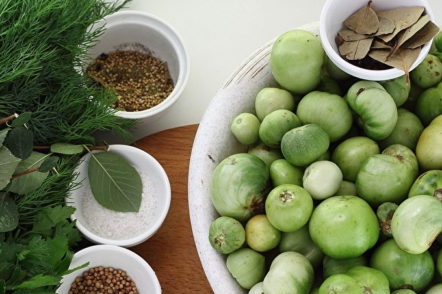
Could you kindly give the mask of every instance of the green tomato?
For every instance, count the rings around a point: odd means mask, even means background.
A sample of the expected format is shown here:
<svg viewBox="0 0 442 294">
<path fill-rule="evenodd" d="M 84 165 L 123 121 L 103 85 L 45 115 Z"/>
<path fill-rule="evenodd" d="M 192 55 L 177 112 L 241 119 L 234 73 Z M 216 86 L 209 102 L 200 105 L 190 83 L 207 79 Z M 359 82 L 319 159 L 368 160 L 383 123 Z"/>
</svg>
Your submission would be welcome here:
<svg viewBox="0 0 442 294">
<path fill-rule="evenodd" d="M 409 79 L 406 75 L 402 75 L 402 76 L 389 80 L 379 82 L 392 97 L 398 107 L 403 105 L 407 100 L 409 96 L 411 88 L 411 83 Z"/>
<path fill-rule="evenodd" d="M 428 54 L 424 59 L 410 74 L 411 79 L 419 86 L 423 88 L 428 88 L 433 86 L 440 82 L 442 78 L 442 62 L 439 58 L 432 54 Z"/>
<path fill-rule="evenodd" d="M 324 61 L 324 52 L 319 37 L 310 32 L 303 30 L 295 29 L 282 34 L 275 41 L 272 47 L 270 57 L 270 66 L 272 74 L 276 81 L 284 88 L 295 93 L 306 93 L 312 90 L 319 84 L 321 76 L 321 71 Z"/>
<path fill-rule="evenodd" d="M 292 184 L 302 186 L 303 169 L 299 167 L 294 166 L 286 160 L 282 158 L 283 159 L 278 159 L 273 161 L 270 166 L 270 176 L 273 186 L 276 186 L 284 184 Z"/>
<path fill-rule="evenodd" d="M 267 273 L 264 278 L 263 283 L 263 289 L 265 294 L 281 294 L 304 293 L 309 293 L 312 288 L 314 277 L 314 271 L 312 266 L 306 257 L 297 252 L 282 252 L 274 258 Z"/>
<path fill-rule="evenodd" d="M 334 162 L 326 160 L 320 160 L 312 163 L 305 169 L 303 177 L 303 186 L 310 194 L 312 198 L 316 200 L 321 200 L 333 196 L 337 192 L 341 185 L 343 179 L 343 175 L 339 167 Z"/>
<path fill-rule="evenodd" d="M 398 119 L 395 127 L 392 132 L 388 137 L 378 143 L 382 147 L 380 148 L 385 148 L 391 145 L 396 144 L 400 144 L 405 146 L 413 150 L 415 150 L 418 139 L 424 128 L 423 124 L 417 115 L 408 110 L 404 108 L 400 108 L 398 111 Z"/>
<path fill-rule="evenodd" d="M 293 129 L 285 133 L 281 141 L 281 151 L 285 159 L 292 164 L 300 167 L 308 165 L 314 161 L 328 150 L 330 143 L 329 135 L 317 124 L 308 124 Z"/>
<path fill-rule="evenodd" d="M 388 280 L 384 273 L 376 269 L 365 266 L 356 266 L 351 268 L 343 274 L 338 274 L 332 275 L 325 280 L 320 287 L 319 292 L 320 294 L 339 293 L 345 294 L 350 293 L 361 293 L 384 294 L 390 292 Z"/>
<path fill-rule="evenodd" d="M 313 212 L 309 222 L 309 230 L 311 238 L 321 249 L 327 255 L 334 258 L 350 258 L 360 256 L 375 245 L 379 237 L 379 224 L 375 213 L 368 203 L 362 199 L 356 196 L 344 195 L 346 196 L 332 196 L 320 202 Z"/>
<path fill-rule="evenodd" d="M 265 252 L 277 247 L 280 241 L 281 237 L 281 232 L 272 225 L 269 221 L 266 215 L 260 214 L 252 217 L 248 220 L 245 226 L 246 242 L 249 247 L 258 252 Z"/>
<path fill-rule="evenodd" d="M 266 115 L 263 119 L 259 127 L 259 139 L 267 146 L 275 148 L 279 147 L 283 136 L 286 132 L 294 128 L 302 125 L 300 120 L 296 114 L 291 111 L 283 109 L 279 109 L 272 112 Z"/>
<path fill-rule="evenodd" d="M 262 280 L 266 274 L 265 257 L 261 254 L 249 248 L 241 248 L 231 253 L 227 256 L 226 263 L 227 268 L 230 273 L 235 279 L 241 287 L 245 289 L 249 289 Z"/>
<path fill-rule="evenodd" d="M 436 266 L 437 272 L 440 278 L 441 276 L 442 278 L 442 249 L 439 249 L 438 253 L 437 251 L 436 260 Z"/>
<path fill-rule="evenodd" d="M 350 181 L 343 180 L 338 190 L 335 194 L 335 196 L 340 195 L 357 195 L 357 191 L 355 183 Z"/>
<path fill-rule="evenodd" d="M 442 115 L 440 115 L 435 118 L 432 121 L 428 126 L 424 128 L 418 140 L 416 147 L 416 155 L 421 169 L 425 170 L 438 169 L 442 169 L 442 148 L 438 148 L 437 146 L 441 146 L 442 142 Z"/>
<path fill-rule="evenodd" d="M 211 178 L 210 189 L 211 201 L 219 215 L 232 217 L 244 222 L 253 215 L 260 211 L 263 207 L 264 199 L 269 180 L 269 170 L 267 166 L 261 159 L 254 155 L 246 153 L 237 153 L 227 157 L 218 164 L 215 168 Z"/>
<path fill-rule="evenodd" d="M 231 127 L 231 132 L 240 143 L 244 145 L 248 145 L 255 144 L 259 139 L 259 132 L 260 122 L 258 118 L 254 114 L 250 113 L 241 113 L 235 117 L 232 122 Z"/>
<path fill-rule="evenodd" d="M 421 120 L 426 126 L 436 117 L 442 113 L 442 83 L 439 83 L 437 86 L 428 88 L 426 89 L 418 96 L 415 107 L 415 113 Z"/>
<path fill-rule="evenodd" d="M 331 142 L 336 141 L 348 133 L 352 125 L 353 119 L 352 113 L 348 105 L 343 98 L 335 94 L 318 91 L 312 91 L 305 95 L 300 101 L 297 108 L 296 113 L 299 118 L 302 122 L 304 124 L 314 123 L 322 127 L 328 134 Z"/>
<path fill-rule="evenodd" d="M 252 287 L 247 294 L 263 294 L 263 282 L 261 282 L 263 281 L 259 282 Z"/>
<path fill-rule="evenodd" d="M 257 144 L 252 146 L 251 145 L 247 152 L 248 153 L 256 156 L 266 163 L 267 167 L 268 166 L 269 168 L 273 161 L 283 158 L 283 156 L 280 150 L 281 149 L 270 147 L 261 142 Z"/>
<path fill-rule="evenodd" d="M 358 172 L 363 163 L 369 156 L 380 153 L 379 147 L 376 141 L 364 136 L 355 136 L 347 139 L 338 144 L 333 151 L 331 157 L 332 161 L 336 163 L 342 171 L 344 179 L 350 181 L 355 181 Z"/>
<path fill-rule="evenodd" d="M 376 154 L 369 157 L 362 165 L 356 177 L 356 186 L 359 196 L 371 204 L 376 206 L 384 202 L 399 202 L 405 199 L 411 186 L 418 175 L 418 169 L 417 158 L 412 150 L 402 145 L 396 144 L 388 147 L 380 154 Z"/>
<path fill-rule="evenodd" d="M 382 243 L 374 250 L 370 260 L 370 266 L 383 272 L 388 278 L 391 290 L 394 290 L 402 288 L 409 288 L 417 292 L 418 292 L 428 286 L 434 275 L 434 262 L 429 252 L 427 251 L 421 254 L 414 254 L 408 253 L 399 248 L 394 239 L 389 239 Z"/>
<path fill-rule="evenodd" d="M 356 100 L 357 96 L 362 92 L 368 89 L 375 88 L 386 91 L 384 87 L 378 82 L 374 81 L 363 80 L 359 80 L 355 82 L 348 88 L 345 98 L 348 100 L 352 100 L 350 101 Z"/>
<path fill-rule="evenodd" d="M 313 210 L 313 200 L 310 194 L 301 186 L 290 184 L 283 184 L 273 188 L 268 195 L 265 202 L 265 209 L 268 220 L 275 228 L 283 232 L 292 232 L 297 230 L 304 226 L 309 220 Z"/>
<path fill-rule="evenodd" d="M 321 76 L 321 80 L 320 83 L 316 89 L 318 91 L 325 92 L 341 96 L 343 95 L 341 87 L 337 80 L 336 80 L 330 76 L 325 74 Z"/>
<path fill-rule="evenodd" d="M 396 290 L 394 290 L 394 291 L 390 293 L 392 294 L 416 294 L 416 292 L 410 289 L 400 289 Z M 433 293 L 436 294 L 438 293 Z M 261 292 L 260 294 L 262 294 Z M 428 294 L 427 292 L 426 294 Z"/>
<path fill-rule="evenodd" d="M 351 94 L 352 88 L 348 91 L 346 98 L 350 107 L 359 117 L 359 122 L 367 136 L 375 140 L 381 140 L 387 138 L 393 130 L 396 124 L 398 116 L 396 104 L 393 98 L 385 89 L 381 89 L 373 86 L 373 87 L 364 89 L 359 92 L 356 92 L 356 95 Z"/>
<path fill-rule="evenodd" d="M 428 195 L 432 196 L 436 194 L 441 193 L 442 189 L 442 170 L 428 170 L 420 175 L 414 182 L 411 187 L 408 194 L 409 197 L 419 195 Z"/>
<path fill-rule="evenodd" d="M 281 109 L 285 109 L 290 111 L 294 111 L 297 100 L 290 92 L 284 89 L 279 88 L 275 87 L 263 87 L 257 94 L 255 98 L 255 111 L 258 118 L 262 121 L 266 115 L 276 110 Z"/>
<path fill-rule="evenodd" d="M 332 258 L 326 255 L 323 260 L 323 277 L 326 278 L 336 274 L 344 274 L 350 269 L 356 266 L 367 266 L 367 260 L 365 255 L 361 255 L 356 257 L 350 258 Z"/>
<path fill-rule="evenodd" d="M 325 69 L 328 74 L 334 79 L 339 81 L 346 80 L 350 78 L 352 76 L 342 70 L 332 62 L 330 58 L 326 55 L 325 54 L 324 67 Z"/>
<path fill-rule="evenodd" d="M 280 252 L 284 252 L 291 251 L 298 252 L 305 256 L 310 262 L 314 267 L 319 267 L 323 259 L 324 255 L 320 249 L 312 240 L 309 234 L 308 225 L 307 225 L 293 232 L 283 232 L 280 243 L 278 247 Z"/>
<path fill-rule="evenodd" d="M 442 293 L 442 284 L 437 284 L 435 285 L 434 285 L 425 292 L 425 294 L 438 294 Z"/>
<path fill-rule="evenodd" d="M 225 216 L 217 217 L 210 225 L 209 230 L 209 240 L 212 247 L 217 251 L 224 254 L 228 254 L 242 247 L 245 242 L 245 230 L 243 226 L 240 222 L 233 218 Z"/>
</svg>

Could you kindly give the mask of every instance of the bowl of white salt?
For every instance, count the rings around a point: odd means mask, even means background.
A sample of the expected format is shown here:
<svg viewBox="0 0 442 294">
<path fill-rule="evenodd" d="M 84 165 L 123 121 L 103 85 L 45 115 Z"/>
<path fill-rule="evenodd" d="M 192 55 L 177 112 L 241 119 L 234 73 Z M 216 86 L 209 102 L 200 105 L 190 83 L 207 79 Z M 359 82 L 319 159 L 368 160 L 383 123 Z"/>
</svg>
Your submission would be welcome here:
<svg viewBox="0 0 442 294">
<path fill-rule="evenodd" d="M 167 174 L 159 162 L 148 153 L 138 148 L 128 145 L 113 144 L 109 146 L 108 151 L 93 151 L 88 153 L 81 158 L 75 172 L 77 176 L 74 182 L 75 188 L 69 192 L 66 198 L 66 204 L 75 207 L 75 211 L 71 217 L 76 223 L 78 230 L 83 234 L 85 238 L 94 243 L 130 247 L 135 246 L 147 240 L 157 232 L 163 223 L 169 211 L 171 199 L 171 188 Z M 127 162 L 138 174 L 141 180 L 141 197 L 137 211 L 124 211 L 117 209 L 104 205 L 101 199 L 96 197 L 93 185 L 103 185 L 106 192 L 108 178 L 101 181 L 89 181 L 89 166 L 92 158 L 97 152 L 105 152 L 117 154 Z M 128 187 L 123 184 L 117 185 L 122 195 L 126 195 L 125 189 L 129 190 L 133 188 L 128 182 Z M 111 206 L 116 204 L 112 202 L 114 190 L 109 189 L 109 195 L 105 195 L 109 200 Z M 107 177 L 107 169 L 103 168 L 103 178 Z M 110 181 L 114 181 L 113 176 L 109 176 Z M 128 176 L 121 172 L 123 178 Z M 114 167 L 118 171 L 118 164 Z"/>
</svg>

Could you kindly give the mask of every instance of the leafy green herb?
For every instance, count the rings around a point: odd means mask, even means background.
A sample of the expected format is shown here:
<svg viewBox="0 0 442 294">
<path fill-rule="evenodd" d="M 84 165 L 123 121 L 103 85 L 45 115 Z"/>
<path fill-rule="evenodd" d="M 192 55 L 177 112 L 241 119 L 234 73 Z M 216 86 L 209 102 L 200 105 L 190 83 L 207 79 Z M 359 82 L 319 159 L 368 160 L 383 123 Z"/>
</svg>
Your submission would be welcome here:
<svg viewBox="0 0 442 294">
<path fill-rule="evenodd" d="M 124 158 L 117 154 L 112 152 L 101 152 L 97 153 L 90 153 L 91 155 L 88 166 L 88 176 L 92 192 L 98 203 L 107 208 L 115 211 L 130 212 L 138 212 L 141 203 L 142 193 L 142 182 L 139 173 Z"/>
</svg>

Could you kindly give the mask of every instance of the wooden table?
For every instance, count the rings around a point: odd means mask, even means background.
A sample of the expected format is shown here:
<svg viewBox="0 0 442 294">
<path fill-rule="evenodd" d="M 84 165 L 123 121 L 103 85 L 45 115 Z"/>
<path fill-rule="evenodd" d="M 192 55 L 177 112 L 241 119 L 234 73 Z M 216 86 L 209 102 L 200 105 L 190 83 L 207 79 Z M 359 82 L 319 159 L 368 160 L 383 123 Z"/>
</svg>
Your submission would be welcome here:
<svg viewBox="0 0 442 294">
<path fill-rule="evenodd" d="M 208 294 L 213 293 L 207 280 L 199 259 L 192 234 L 188 205 L 188 170 L 191 150 L 194 138 L 198 125 L 190 125 L 160 132 L 144 138 L 136 142 L 135 146 L 147 152 L 153 156 L 161 163 L 169 177 L 171 183 L 172 195 L 171 206 L 167 217 L 163 225 L 155 235 L 143 243 L 130 249 L 142 256 L 154 269 L 159 279 L 164 294 L 175 293 L 183 294 L 190 293 L 197 293 Z"/>
</svg>

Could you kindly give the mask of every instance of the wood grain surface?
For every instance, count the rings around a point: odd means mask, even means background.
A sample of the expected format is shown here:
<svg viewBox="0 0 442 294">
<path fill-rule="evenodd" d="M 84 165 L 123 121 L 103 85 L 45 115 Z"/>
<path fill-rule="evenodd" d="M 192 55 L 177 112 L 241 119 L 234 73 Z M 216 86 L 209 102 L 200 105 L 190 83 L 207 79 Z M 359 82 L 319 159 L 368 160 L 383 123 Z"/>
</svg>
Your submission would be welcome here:
<svg viewBox="0 0 442 294">
<path fill-rule="evenodd" d="M 135 252 L 141 256 L 152 266 L 158 277 L 164 294 L 177 293 L 181 294 L 196 293 L 208 294 L 213 293 L 207 280 L 199 259 L 192 234 L 190 220 L 188 202 L 188 169 L 192 145 L 198 125 L 190 125 L 163 131 L 146 137 L 137 141 L 134 145 L 155 157 L 165 169 L 171 183 L 172 196 L 171 207 L 164 223 L 160 229 L 153 237 L 141 244 L 131 248 Z"/>
</svg>

